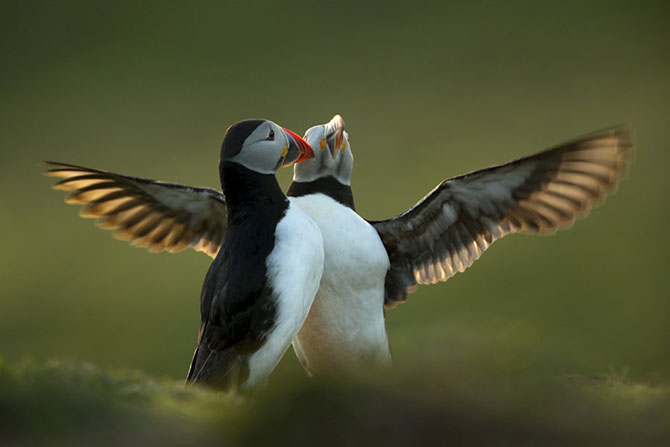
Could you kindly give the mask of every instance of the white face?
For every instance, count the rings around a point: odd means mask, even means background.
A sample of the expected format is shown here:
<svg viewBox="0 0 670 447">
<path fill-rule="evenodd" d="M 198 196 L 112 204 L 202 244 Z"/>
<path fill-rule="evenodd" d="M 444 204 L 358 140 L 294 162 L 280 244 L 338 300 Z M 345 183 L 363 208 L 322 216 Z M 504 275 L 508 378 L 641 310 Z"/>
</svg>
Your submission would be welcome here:
<svg viewBox="0 0 670 447">
<path fill-rule="evenodd" d="M 270 121 L 266 121 L 261 124 L 245 139 L 239 153 L 227 160 L 238 163 L 253 171 L 265 174 L 274 174 L 281 166 L 287 154 L 289 146 L 289 142 L 287 137 L 283 130 L 276 124 Z"/>
<path fill-rule="evenodd" d="M 347 132 L 343 131 L 341 144 L 337 148 L 332 121 L 324 125 L 314 126 L 306 131 L 304 138 L 313 149 L 314 158 L 295 165 L 293 180 L 299 182 L 310 182 L 320 178 L 331 176 L 344 185 L 350 185 L 353 168 L 353 157 Z"/>
</svg>

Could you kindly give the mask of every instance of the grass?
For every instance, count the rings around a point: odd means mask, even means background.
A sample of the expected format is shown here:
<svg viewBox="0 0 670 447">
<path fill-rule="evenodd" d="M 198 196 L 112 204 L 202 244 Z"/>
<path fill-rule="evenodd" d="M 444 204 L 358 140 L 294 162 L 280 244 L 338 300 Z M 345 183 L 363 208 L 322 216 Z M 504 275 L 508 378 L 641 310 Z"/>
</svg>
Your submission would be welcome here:
<svg viewBox="0 0 670 447">
<path fill-rule="evenodd" d="M 0 365 L 0 442 L 5 443 L 54 444 L 158 444 L 297 445 L 344 445 L 375 443 L 398 445 L 472 441 L 499 444 L 659 444 L 670 439 L 670 388 L 628 381 L 625 370 L 591 378 L 573 376 L 533 382 L 510 375 L 480 377 L 470 381 L 444 371 L 435 371 L 417 376 L 416 372 L 397 371 L 362 375 L 353 381 L 324 383 L 313 380 L 291 381 L 281 377 L 274 379 L 252 399 L 243 400 L 198 387 L 184 387 L 181 382 L 150 377 L 138 371 L 104 371 L 90 364 L 63 363 L 52 361 L 42 364 L 25 362 Z"/>
</svg>

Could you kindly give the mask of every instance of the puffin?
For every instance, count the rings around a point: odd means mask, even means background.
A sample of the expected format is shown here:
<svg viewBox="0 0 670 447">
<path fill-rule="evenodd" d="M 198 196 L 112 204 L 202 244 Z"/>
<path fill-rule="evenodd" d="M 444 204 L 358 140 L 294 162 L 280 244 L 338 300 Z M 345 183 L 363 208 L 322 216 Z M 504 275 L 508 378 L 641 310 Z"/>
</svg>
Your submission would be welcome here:
<svg viewBox="0 0 670 447">
<path fill-rule="evenodd" d="M 222 190 L 227 209 L 227 227 L 222 245 L 212 263 L 204 282 L 201 295 L 201 321 L 198 342 L 187 377 L 187 383 L 203 383 L 226 390 L 248 392 L 264 383 L 279 361 L 304 323 L 318 288 L 323 269 L 323 243 L 320 232 L 315 223 L 289 201 L 280 188 L 275 175 L 280 167 L 302 162 L 314 156 L 312 149 L 300 136 L 267 120 L 245 120 L 228 128 L 222 143 L 219 170 Z"/>
<path fill-rule="evenodd" d="M 350 182 L 353 165 L 353 157 L 347 133 L 343 132 L 342 142 L 332 136 L 344 129 L 344 121 L 337 115 L 328 125 L 310 128 L 305 135 L 308 144 L 322 149 L 313 159 L 294 167 L 294 180 L 287 194 L 320 228 L 324 242 L 324 270 L 321 283 L 308 317 L 293 343 L 297 356 L 307 371 L 317 376 L 335 376 L 358 371 L 362 366 L 389 364 L 391 356 L 385 326 L 385 310 L 407 300 L 407 296 L 420 285 L 445 281 L 470 267 L 496 240 L 513 233 L 546 235 L 571 226 L 576 220 L 585 217 L 592 207 L 601 203 L 626 171 L 633 154 L 630 130 L 622 126 L 606 129 L 517 160 L 444 180 L 412 207 L 395 218 L 369 222 L 356 214 Z"/>
<path fill-rule="evenodd" d="M 309 374 L 319 377 L 336 376 L 353 372 L 363 364 L 373 365 L 388 364 L 391 359 L 384 318 L 384 284 L 390 261 L 383 243 L 374 227 L 356 213 L 351 185 L 354 160 L 344 122 L 340 115 L 336 115 L 330 122 L 307 129 L 304 138 L 315 150 L 314 158 L 294 166 L 293 180 L 287 192 L 293 203 L 310 217 L 319 227 L 324 243 L 324 269 L 320 286 L 307 318 L 293 343 L 296 356 Z"/>
<path fill-rule="evenodd" d="M 318 288 L 323 268 L 323 242 L 317 225 L 289 201 L 282 191 L 274 174 L 280 167 L 302 162 L 313 156 L 312 148 L 297 134 L 270 121 L 254 119 L 237 122 L 226 131 L 221 146 L 219 168 L 222 192 L 203 188 L 194 188 L 101 172 L 71 165 L 57 164 L 48 174 L 63 177 L 57 186 L 74 191 L 69 198 L 70 202 L 86 203 L 84 214 L 102 216 L 101 224 L 115 228 L 124 236 L 153 249 L 178 250 L 187 246 L 215 255 L 203 284 L 200 301 L 201 315 L 198 342 L 186 379 L 187 383 L 199 383 L 223 390 L 242 393 L 250 391 L 263 384 L 274 369 L 303 324 Z"/>
</svg>

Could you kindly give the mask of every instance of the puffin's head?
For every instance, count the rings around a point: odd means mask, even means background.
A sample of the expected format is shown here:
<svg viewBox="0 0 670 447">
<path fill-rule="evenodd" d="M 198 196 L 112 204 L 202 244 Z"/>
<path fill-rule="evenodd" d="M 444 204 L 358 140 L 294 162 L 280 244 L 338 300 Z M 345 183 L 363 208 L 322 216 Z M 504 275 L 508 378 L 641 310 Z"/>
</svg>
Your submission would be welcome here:
<svg viewBox="0 0 670 447">
<path fill-rule="evenodd" d="M 293 180 L 299 182 L 309 182 L 324 177 L 331 176 L 344 185 L 349 185 L 353 168 L 353 156 L 348 139 L 348 134 L 344 131 L 345 125 L 344 121 L 340 115 L 335 115 L 328 123 L 315 126 L 307 130 L 304 137 L 308 144 L 315 149 L 313 158 L 294 167 L 294 175 Z"/>
<path fill-rule="evenodd" d="M 312 158 L 314 154 L 309 144 L 297 134 L 268 120 L 251 119 L 235 123 L 228 128 L 223 139 L 220 156 L 220 164 L 227 162 L 237 163 L 253 171 L 264 174 L 274 174 L 281 166 L 287 166 Z"/>
</svg>

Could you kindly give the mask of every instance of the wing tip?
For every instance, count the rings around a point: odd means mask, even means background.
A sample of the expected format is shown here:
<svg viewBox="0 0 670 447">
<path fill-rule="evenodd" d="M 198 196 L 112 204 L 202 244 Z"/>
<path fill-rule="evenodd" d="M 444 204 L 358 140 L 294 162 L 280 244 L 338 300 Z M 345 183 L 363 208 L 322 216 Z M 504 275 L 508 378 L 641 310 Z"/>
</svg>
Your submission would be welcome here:
<svg viewBox="0 0 670 447">
<path fill-rule="evenodd" d="M 42 168 L 51 168 L 44 172 L 48 175 L 48 173 L 58 170 L 67 169 L 89 169 L 82 166 L 71 164 L 50 160 L 38 160 L 37 165 Z"/>
<path fill-rule="evenodd" d="M 37 161 L 37 166 L 44 168 L 45 167 L 50 167 L 54 166 L 59 167 L 74 167 L 74 166 L 64 163 L 51 160 L 47 160 L 43 159 Z"/>
</svg>

